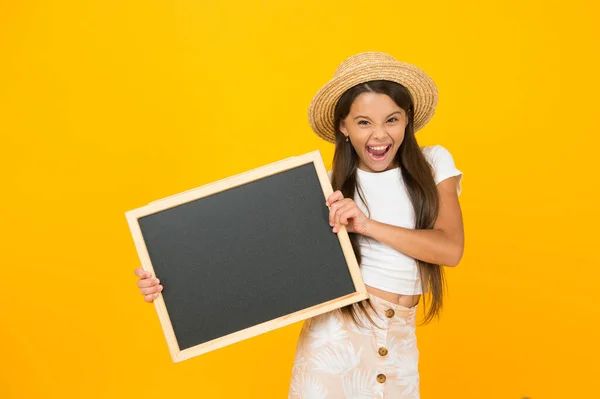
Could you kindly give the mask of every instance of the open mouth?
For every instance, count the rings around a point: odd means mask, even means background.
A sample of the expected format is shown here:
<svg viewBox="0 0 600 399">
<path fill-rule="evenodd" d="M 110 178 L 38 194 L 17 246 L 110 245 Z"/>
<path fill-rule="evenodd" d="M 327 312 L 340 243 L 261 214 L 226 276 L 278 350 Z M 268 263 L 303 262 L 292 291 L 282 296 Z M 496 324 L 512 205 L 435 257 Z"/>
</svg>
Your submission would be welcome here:
<svg viewBox="0 0 600 399">
<path fill-rule="evenodd" d="M 381 161 L 386 159 L 389 152 L 392 146 L 390 143 L 389 145 L 369 146 L 367 146 L 367 152 L 370 158 L 375 161 Z"/>
</svg>

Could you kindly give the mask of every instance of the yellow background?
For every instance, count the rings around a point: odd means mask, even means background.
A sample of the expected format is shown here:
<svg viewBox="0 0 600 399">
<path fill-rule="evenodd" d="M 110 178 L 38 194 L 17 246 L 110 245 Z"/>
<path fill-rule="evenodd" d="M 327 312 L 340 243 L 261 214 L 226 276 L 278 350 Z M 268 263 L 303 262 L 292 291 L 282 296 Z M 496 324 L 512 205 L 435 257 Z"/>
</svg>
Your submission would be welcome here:
<svg viewBox="0 0 600 399">
<path fill-rule="evenodd" d="M 464 176 L 463 210 L 467 236 L 465 257 L 458 268 L 448 270 L 450 294 L 442 321 L 418 329 L 423 399 L 593 398 L 598 394 L 599 318 L 597 298 L 600 269 L 598 250 L 599 40 L 598 7 L 593 0 L 551 1 L 277 1 L 12 1 L 0 1 L 0 169 L 1 173 L 0 306 L 0 396 L 11 398 L 285 398 L 300 323 L 173 365 L 153 306 L 141 302 L 132 270 L 139 264 L 123 212 L 161 198 L 294 155 L 319 149 L 329 167 L 334 148 L 311 133 L 306 118 L 308 102 L 344 58 L 359 51 L 382 50 L 425 69 L 438 83 L 441 98 L 435 118 L 418 136 L 421 145 L 442 144 L 451 151 Z"/>
</svg>

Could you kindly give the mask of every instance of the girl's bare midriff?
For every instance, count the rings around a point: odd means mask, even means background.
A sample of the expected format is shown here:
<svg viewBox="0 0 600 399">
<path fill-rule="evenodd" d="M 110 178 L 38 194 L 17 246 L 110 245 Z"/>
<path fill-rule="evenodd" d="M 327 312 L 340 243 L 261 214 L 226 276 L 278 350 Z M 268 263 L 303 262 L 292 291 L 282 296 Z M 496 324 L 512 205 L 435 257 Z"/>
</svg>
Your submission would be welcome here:
<svg viewBox="0 0 600 399">
<path fill-rule="evenodd" d="M 420 295 L 404 295 L 393 293 L 375 288 L 367 285 L 367 292 L 371 294 L 387 301 L 401 305 L 409 308 L 413 307 L 418 304 Z"/>
</svg>

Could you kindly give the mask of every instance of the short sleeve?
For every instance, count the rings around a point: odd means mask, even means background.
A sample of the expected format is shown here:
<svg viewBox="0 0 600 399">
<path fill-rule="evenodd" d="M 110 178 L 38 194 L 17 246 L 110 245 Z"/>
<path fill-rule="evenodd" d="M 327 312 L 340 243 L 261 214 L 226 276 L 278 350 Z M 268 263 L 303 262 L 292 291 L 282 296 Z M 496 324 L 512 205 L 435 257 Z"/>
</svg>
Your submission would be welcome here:
<svg viewBox="0 0 600 399">
<path fill-rule="evenodd" d="M 457 184 L 457 194 L 460 195 L 462 188 L 462 172 L 456 168 L 453 157 L 448 150 L 440 145 L 431 146 L 423 147 L 422 151 L 428 161 L 432 167 L 434 172 L 434 177 L 436 185 L 444 180 L 455 176 L 459 177 Z"/>
</svg>

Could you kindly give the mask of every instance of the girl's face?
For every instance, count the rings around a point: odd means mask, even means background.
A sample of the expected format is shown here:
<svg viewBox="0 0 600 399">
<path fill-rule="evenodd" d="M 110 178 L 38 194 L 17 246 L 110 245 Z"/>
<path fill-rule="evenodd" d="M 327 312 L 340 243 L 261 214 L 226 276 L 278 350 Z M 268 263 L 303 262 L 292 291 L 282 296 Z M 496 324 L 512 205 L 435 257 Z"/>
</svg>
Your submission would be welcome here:
<svg viewBox="0 0 600 399">
<path fill-rule="evenodd" d="M 340 131 L 350 139 L 350 143 L 354 148 L 359 157 L 359 168 L 368 172 L 381 172 L 396 167 L 395 156 L 403 140 L 408 119 L 405 111 L 401 108 L 388 96 L 384 94 L 370 92 L 366 92 L 359 95 L 352 104 L 348 116 L 340 124 Z"/>
</svg>

